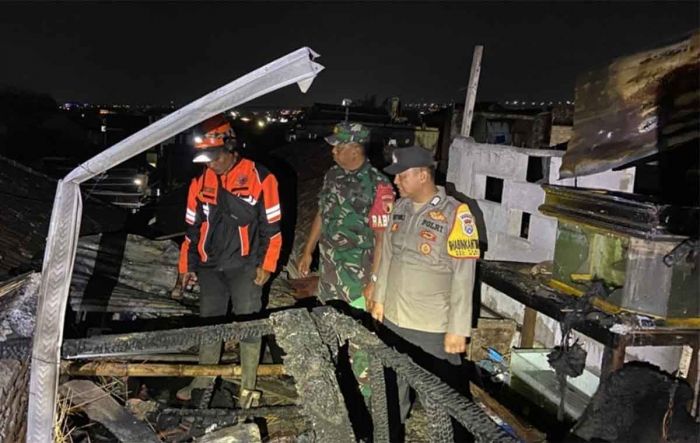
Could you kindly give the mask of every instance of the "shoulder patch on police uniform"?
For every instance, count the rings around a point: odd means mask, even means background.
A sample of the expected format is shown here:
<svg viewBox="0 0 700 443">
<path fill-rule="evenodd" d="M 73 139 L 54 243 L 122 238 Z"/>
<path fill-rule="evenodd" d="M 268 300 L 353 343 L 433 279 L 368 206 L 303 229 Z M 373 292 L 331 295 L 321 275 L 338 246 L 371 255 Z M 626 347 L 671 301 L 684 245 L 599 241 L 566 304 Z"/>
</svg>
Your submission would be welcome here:
<svg viewBox="0 0 700 443">
<path fill-rule="evenodd" d="M 460 204 L 456 211 L 452 227 L 447 242 L 447 251 L 449 256 L 456 258 L 479 258 L 480 255 L 478 234 L 474 218 L 466 204 Z"/>
</svg>

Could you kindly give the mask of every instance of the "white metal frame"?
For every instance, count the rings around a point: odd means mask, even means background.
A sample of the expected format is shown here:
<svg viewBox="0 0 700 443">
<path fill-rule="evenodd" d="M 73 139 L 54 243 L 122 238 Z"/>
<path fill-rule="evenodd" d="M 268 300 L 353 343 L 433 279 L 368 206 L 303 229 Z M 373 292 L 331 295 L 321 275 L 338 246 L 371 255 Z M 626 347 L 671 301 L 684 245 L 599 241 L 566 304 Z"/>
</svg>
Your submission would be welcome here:
<svg viewBox="0 0 700 443">
<path fill-rule="evenodd" d="M 198 99 L 127 138 L 80 165 L 58 182 L 44 257 L 31 362 L 27 432 L 26 438 L 28 442 L 52 442 L 56 407 L 56 398 L 65 313 L 79 232 L 82 210 L 80 184 L 167 139 L 213 116 L 263 95 L 294 83 L 298 84 L 302 92 L 306 92 L 316 76 L 324 67 L 313 61 L 319 55 L 309 48 L 304 47 L 249 73 Z"/>
</svg>

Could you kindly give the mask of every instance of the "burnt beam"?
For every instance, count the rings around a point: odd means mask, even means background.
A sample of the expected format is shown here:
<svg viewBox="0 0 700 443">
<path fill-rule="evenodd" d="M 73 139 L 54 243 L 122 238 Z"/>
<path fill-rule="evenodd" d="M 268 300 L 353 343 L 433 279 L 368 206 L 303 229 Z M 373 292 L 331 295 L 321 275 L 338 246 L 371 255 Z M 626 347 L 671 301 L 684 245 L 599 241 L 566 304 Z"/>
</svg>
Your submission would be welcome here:
<svg viewBox="0 0 700 443">
<path fill-rule="evenodd" d="M 160 353 L 164 351 L 182 351 L 202 343 L 209 343 L 256 336 L 271 335 L 272 329 L 268 319 L 243 322 L 237 322 L 226 324 L 146 332 L 106 335 L 83 339 L 67 340 L 63 342 L 62 355 L 64 359 L 72 359 L 111 355 L 142 353 Z"/>
<path fill-rule="evenodd" d="M 270 318 L 278 344 L 283 348 L 286 354 L 283 358 L 286 372 L 294 377 L 300 400 L 302 413 L 310 421 L 318 441 L 354 442 L 355 438 L 344 400 L 336 379 L 334 366 L 329 348 L 325 345 L 309 312 L 303 309 L 293 309 L 272 314 Z"/>
</svg>

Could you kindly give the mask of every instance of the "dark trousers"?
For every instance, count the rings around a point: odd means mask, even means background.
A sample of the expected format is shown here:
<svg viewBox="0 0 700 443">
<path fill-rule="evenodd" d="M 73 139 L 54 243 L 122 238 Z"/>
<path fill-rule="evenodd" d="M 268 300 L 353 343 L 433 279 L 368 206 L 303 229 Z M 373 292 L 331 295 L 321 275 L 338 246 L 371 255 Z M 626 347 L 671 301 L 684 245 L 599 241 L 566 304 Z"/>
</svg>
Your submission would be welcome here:
<svg viewBox="0 0 700 443">
<path fill-rule="evenodd" d="M 229 320 L 232 312 L 235 320 L 240 320 L 250 319 L 250 315 L 259 313 L 262 309 L 262 287 L 255 284 L 256 268 L 252 266 L 220 270 L 213 268 L 205 268 L 198 270 L 197 274 L 200 286 L 200 317 L 221 322 Z M 218 364 L 220 359 L 222 343 L 211 343 L 200 346 L 199 363 L 204 364 Z M 261 343 L 260 337 L 248 337 L 240 341 L 243 343 Z"/>
<path fill-rule="evenodd" d="M 381 335 L 385 342 L 400 352 L 409 356 L 414 362 L 435 375 L 443 382 L 465 397 L 470 398 L 468 377 L 461 356 L 456 354 L 447 354 L 444 350 L 444 333 L 434 333 L 402 328 L 384 318 L 384 327 Z M 407 382 L 400 377 L 388 374 L 387 388 L 393 391 L 393 387 L 389 385 L 391 378 L 395 378 L 395 392 L 388 392 L 388 401 L 394 404 L 398 403 L 398 408 L 390 405 L 390 421 L 394 422 L 392 428 L 396 427 L 398 421 L 403 425 L 408 417 L 412 403 L 410 396 L 410 387 Z M 452 422 L 455 442 L 468 442 L 473 441 L 473 437 L 459 424 L 453 418 Z M 392 441 L 401 439 L 392 437 Z"/>
</svg>

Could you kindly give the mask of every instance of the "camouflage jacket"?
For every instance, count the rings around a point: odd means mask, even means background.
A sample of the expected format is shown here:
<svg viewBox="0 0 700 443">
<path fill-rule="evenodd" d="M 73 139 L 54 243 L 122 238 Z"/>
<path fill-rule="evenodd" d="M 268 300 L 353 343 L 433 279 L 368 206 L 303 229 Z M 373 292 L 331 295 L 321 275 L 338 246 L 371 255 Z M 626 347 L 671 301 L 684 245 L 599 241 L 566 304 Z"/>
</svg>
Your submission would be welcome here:
<svg viewBox="0 0 700 443">
<path fill-rule="evenodd" d="M 387 226 L 389 214 L 394 200 L 393 189 L 388 179 L 367 161 L 363 166 L 355 171 L 346 171 L 338 166 L 334 166 L 325 174 L 323 186 L 319 195 L 319 206 L 322 222 L 321 236 L 319 241 L 320 253 L 320 273 L 319 296 L 322 300 L 339 299 L 351 302 L 362 295 L 362 289 L 369 280 L 372 262 L 374 243 L 374 230 L 381 230 Z"/>
</svg>

